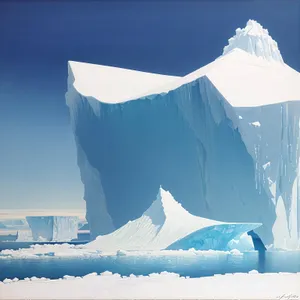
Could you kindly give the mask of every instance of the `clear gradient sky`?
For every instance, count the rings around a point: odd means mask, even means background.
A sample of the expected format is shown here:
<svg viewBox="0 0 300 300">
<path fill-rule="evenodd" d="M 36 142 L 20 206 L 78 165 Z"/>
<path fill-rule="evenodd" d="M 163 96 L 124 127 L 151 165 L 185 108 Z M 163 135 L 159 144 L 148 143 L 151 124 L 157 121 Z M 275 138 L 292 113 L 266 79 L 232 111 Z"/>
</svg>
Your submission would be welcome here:
<svg viewBox="0 0 300 300">
<path fill-rule="evenodd" d="M 237 27 L 244 27 L 248 19 L 255 19 L 268 29 L 272 37 L 277 41 L 284 60 L 295 69 L 300 71 L 300 1 L 294 0 L 242 0 L 228 1 L 224 0 L 190 1 L 167 0 L 159 1 L 58 1 L 12 1 L 0 1 L 0 192 L 0 209 L 9 208 L 25 208 L 29 209 L 46 208 L 56 209 L 84 207 L 83 190 L 76 162 L 76 151 L 64 97 L 67 81 L 67 60 L 73 60 L 136 69 L 144 71 L 174 75 L 184 75 L 210 62 L 220 55 L 229 38 L 233 35 Z"/>
</svg>

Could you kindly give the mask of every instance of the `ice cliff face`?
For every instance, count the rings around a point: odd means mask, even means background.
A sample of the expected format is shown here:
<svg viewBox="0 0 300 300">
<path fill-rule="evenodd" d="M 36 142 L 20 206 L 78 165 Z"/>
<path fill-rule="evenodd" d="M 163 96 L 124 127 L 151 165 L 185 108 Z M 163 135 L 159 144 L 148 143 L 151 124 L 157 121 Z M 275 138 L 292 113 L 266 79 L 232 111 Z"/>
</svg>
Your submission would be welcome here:
<svg viewBox="0 0 300 300">
<path fill-rule="evenodd" d="M 272 210 L 272 204 L 266 193 L 257 191 L 255 181 L 254 163 L 246 148 L 238 130 L 231 119 L 237 119 L 233 110 L 205 76 L 166 94 L 113 105 L 102 103 L 94 99 L 87 99 L 74 91 L 71 84 L 69 92 L 73 93 L 71 110 L 77 143 L 80 147 L 78 153 L 78 158 L 82 179 L 85 184 L 85 199 L 87 203 L 87 217 L 93 237 L 108 233 L 141 215 L 151 203 L 160 184 L 170 191 L 182 204 L 190 212 L 201 217 L 234 222 L 260 222 L 266 225 L 260 231 L 267 240 L 272 234 L 272 225 L 275 219 L 275 209 L 267 215 L 263 212 Z M 95 114 L 93 108 L 98 111 L 99 115 Z"/>
<path fill-rule="evenodd" d="M 38 241 L 69 241 L 73 239 L 77 238 L 78 224 L 78 217 L 64 216 L 31 216 L 26 218 L 31 230 L 33 240 Z"/>
<path fill-rule="evenodd" d="M 280 52 L 278 48 L 277 42 L 273 40 L 269 34 L 268 30 L 263 28 L 259 23 L 253 20 L 249 20 L 245 28 L 241 29 L 241 28 L 236 29 L 236 35 L 228 40 L 229 44 L 225 47 L 224 46 L 223 55 L 224 55 L 236 48 L 239 48 L 249 53 L 268 60 L 283 63 L 283 59 Z"/>
<path fill-rule="evenodd" d="M 215 250 L 228 250 L 230 247 L 229 242 L 236 237 L 238 241 L 241 235 L 246 232 L 261 226 L 261 224 L 249 223 L 224 223 L 195 216 L 191 214 L 183 208 L 181 204 L 176 201 L 170 193 L 160 188 L 156 199 L 146 211 L 137 219 L 129 222 L 109 235 L 97 236 L 96 240 L 86 245 L 85 247 L 105 251 L 128 250 L 158 250 L 167 249 L 176 250 L 180 249 L 187 250 L 191 248 L 202 250 L 210 249 Z M 221 231 L 224 238 L 219 239 Z"/>
<path fill-rule="evenodd" d="M 233 49 L 226 48 L 223 55 L 210 64 L 182 78 L 151 74 L 128 70 L 70 62 L 67 98 L 78 151 L 78 163 L 85 188 L 84 198 L 87 204 L 87 218 L 93 238 L 111 232 L 138 217 L 149 207 L 159 185 L 170 191 L 190 213 L 206 218 L 229 222 L 263 223 L 262 227 L 256 230 L 266 245 L 297 247 L 299 239 L 299 123 L 300 75 L 280 60 L 270 43 L 262 45 L 263 52 L 244 47 L 244 41 L 248 37 L 248 45 L 261 39 L 270 41 L 271 37 L 255 23 L 249 21 L 246 28 L 242 30 L 244 38 L 238 36 L 230 44 Z"/>
<path fill-rule="evenodd" d="M 278 248 L 299 248 L 300 219 L 300 170 L 299 166 L 300 150 L 300 102 L 288 102 L 254 108 L 235 108 L 240 117 L 240 123 L 239 127 L 244 140 L 249 152 L 256 163 L 255 170 L 255 178 L 258 191 L 263 190 L 267 192 L 275 207 L 277 218 L 273 227 L 274 241 L 274 246 Z"/>
</svg>

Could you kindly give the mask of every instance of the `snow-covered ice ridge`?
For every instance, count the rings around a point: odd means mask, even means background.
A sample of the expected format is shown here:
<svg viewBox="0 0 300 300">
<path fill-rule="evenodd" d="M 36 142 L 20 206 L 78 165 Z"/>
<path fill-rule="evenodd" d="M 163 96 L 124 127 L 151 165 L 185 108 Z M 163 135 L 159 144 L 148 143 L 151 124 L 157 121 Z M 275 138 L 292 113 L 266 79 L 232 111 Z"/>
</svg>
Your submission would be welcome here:
<svg viewBox="0 0 300 300">
<path fill-rule="evenodd" d="M 25 218 L 26 219 L 30 227 L 32 235 L 32 239 L 35 241 L 69 241 L 73 239 L 77 238 L 78 226 L 78 217 L 72 216 L 30 216 Z"/>
<path fill-rule="evenodd" d="M 280 60 L 273 43 L 266 44 L 268 33 L 251 20 L 229 44 L 232 49 L 226 48 L 224 54 L 211 63 L 183 77 L 174 77 L 75 62 L 69 62 L 68 90 L 66 97 L 69 108 L 76 141 L 80 171 L 85 190 L 84 198 L 87 204 L 87 217 L 93 237 L 109 233 L 138 217 L 150 206 L 159 184 L 169 191 L 192 214 L 205 218 L 229 222 L 263 223 L 262 227 L 256 230 L 266 245 L 282 248 L 298 248 L 300 225 L 300 173 L 299 169 L 300 117 L 300 74 Z M 243 47 L 247 37 L 252 49 Z M 262 46 L 263 51 L 255 52 Z"/>
<path fill-rule="evenodd" d="M 181 204 L 176 201 L 170 193 L 160 188 L 156 199 L 148 209 L 137 219 L 129 222 L 117 230 L 109 234 L 102 236 L 98 236 L 95 241 L 90 242 L 85 247 L 89 249 L 95 249 L 103 251 L 132 250 L 162 250 L 166 249 L 175 250 L 187 250 L 191 249 L 202 250 L 220 250 L 222 251 L 231 250 L 230 245 L 232 244 L 238 249 L 243 251 L 248 250 L 254 250 L 253 243 L 251 237 L 247 235 L 248 231 L 255 229 L 263 224 L 251 223 L 226 223 L 194 216 L 184 209 Z"/>
<path fill-rule="evenodd" d="M 299 287 L 300 273 L 280 273 L 260 274 L 255 269 L 247 273 L 239 273 L 220 275 L 216 275 L 211 277 L 195 278 L 181 277 L 175 273 L 171 273 L 163 272 L 159 274 L 155 273 L 145 276 L 139 276 L 131 275 L 128 277 L 122 277 L 118 274 L 113 274 L 110 272 L 105 272 L 100 274 L 92 273 L 82 277 L 65 276 L 57 280 L 52 280 L 45 278 L 38 278 L 34 277 L 21 280 L 16 279 L 0 281 L 0 294 L 3 299 L 64 299 L 68 298 L 85 299 L 147 299 L 151 298 L 168 299 L 251 299 L 298 299 L 299 295 Z"/>
</svg>

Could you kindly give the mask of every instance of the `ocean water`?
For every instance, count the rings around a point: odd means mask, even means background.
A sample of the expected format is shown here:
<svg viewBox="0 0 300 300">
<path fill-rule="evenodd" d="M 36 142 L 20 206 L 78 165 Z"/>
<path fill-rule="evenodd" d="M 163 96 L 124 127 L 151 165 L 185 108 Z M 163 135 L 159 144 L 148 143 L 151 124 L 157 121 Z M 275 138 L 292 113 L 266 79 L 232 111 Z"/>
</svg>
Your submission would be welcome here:
<svg viewBox="0 0 300 300">
<path fill-rule="evenodd" d="M 15 277 L 22 279 L 33 276 L 40 277 L 45 277 L 53 279 L 60 278 L 65 275 L 82 276 L 92 272 L 100 273 L 105 271 L 109 271 L 126 276 L 131 274 L 140 275 L 147 275 L 151 273 L 158 273 L 163 271 L 174 272 L 184 276 L 196 277 L 209 276 L 216 274 L 220 274 L 242 272 L 248 272 L 254 269 L 262 273 L 287 272 L 300 272 L 300 251 L 272 252 L 267 251 L 262 253 L 254 252 L 247 252 L 242 255 L 222 254 L 192 255 L 185 256 L 180 254 L 176 255 L 156 256 L 117 256 L 90 258 L 62 258 L 52 257 L 39 259 L 35 258 L 31 259 L 21 259 L 17 258 L 9 259 L 0 259 L 0 280 L 7 278 L 13 279 Z"/>
</svg>

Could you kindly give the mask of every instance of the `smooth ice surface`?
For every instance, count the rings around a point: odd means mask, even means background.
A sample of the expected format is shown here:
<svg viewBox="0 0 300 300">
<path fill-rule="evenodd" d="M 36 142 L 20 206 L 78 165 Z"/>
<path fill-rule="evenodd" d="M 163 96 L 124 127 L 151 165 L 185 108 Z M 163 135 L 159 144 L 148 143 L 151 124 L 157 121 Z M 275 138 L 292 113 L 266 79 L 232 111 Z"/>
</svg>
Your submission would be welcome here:
<svg viewBox="0 0 300 300">
<path fill-rule="evenodd" d="M 105 103 L 117 103 L 139 98 L 143 96 L 147 95 L 148 90 L 152 90 L 156 87 L 173 81 L 180 77 L 162 75 L 114 67 L 98 65 L 71 61 L 69 63 L 69 67 L 75 79 L 74 84 L 75 89 L 79 91 L 84 97 L 93 97 Z"/>
<path fill-rule="evenodd" d="M 278 62 L 283 63 L 283 59 L 280 52 L 278 48 L 277 42 L 273 40 L 269 34 L 268 30 L 263 28 L 259 23 L 253 20 L 249 20 L 245 28 L 241 29 L 241 28 L 236 29 L 236 35 L 228 40 L 229 44 L 225 47 L 223 51 L 223 55 L 227 54 L 227 53 L 236 48 L 239 48 L 249 53 L 265 59 L 270 61 L 274 61 Z"/>
<path fill-rule="evenodd" d="M 129 221 L 128 223 L 112 233 L 107 235 L 97 237 L 95 240 L 82 247 L 104 251 L 129 250 L 158 250 L 167 248 L 173 250 L 181 249 L 186 250 L 193 248 L 197 250 L 228 250 L 227 244 L 232 239 L 246 232 L 261 226 L 261 224 L 224 224 L 218 221 L 206 219 L 192 215 L 186 210 L 174 199 L 170 193 L 160 188 L 157 198 L 149 208 L 145 211 L 141 217 L 133 221 Z M 204 245 L 200 246 L 199 238 L 203 240 Z M 212 237 L 214 237 L 214 241 L 210 242 Z M 198 243 L 194 243 L 197 237 Z"/>
<path fill-rule="evenodd" d="M 295 249 L 299 247 L 300 218 L 299 199 L 299 150 L 300 74 L 276 58 L 277 48 L 268 33 L 251 20 L 231 42 L 231 49 L 211 63 L 181 78 L 169 79 L 151 88 L 145 85 L 143 97 L 139 99 L 136 93 L 124 93 L 117 88 L 124 73 L 117 69 L 119 76 L 108 76 L 109 86 L 115 85 L 120 97 L 112 104 L 111 98 L 103 99 L 111 90 L 94 83 L 103 80 L 94 78 L 93 73 L 85 72 L 80 76 L 80 69 L 74 71 L 70 63 L 67 98 L 76 141 L 80 171 L 85 190 L 84 198 L 87 204 L 87 215 L 92 237 L 109 233 L 141 215 L 154 199 L 157 186 L 161 184 L 191 213 L 205 218 L 231 222 L 264 223 L 257 231 L 265 244 L 277 248 Z M 81 80 L 93 83 L 93 88 L 86 84 L 90 91 L 86 97 L 78 87 Z M 142 88 L 144 83 L 136 77 L 132 77 L 132 82 Z M 244 49 L 246 39 L 254 48 Z M 262 40 L 262 49 L 252 45 L 259 45 Z M 131 80 L 127 72 L 126 79 Z"/>
<path fill-rule="evenodd" d="M 33 299 L 37 298 L 50 299 L 64 299 L 68 298 L 85 299 L 147 299 L 151 298 L 168 299 L 237 299 L 285 299 L 296 299 L 299 294 L 299 287 L 300 273 L 259 274 L 255 269 L 247 273 L 242 273 L 219 275 L 201 278 L 191 278 L 181 277 L 177 274 L 164 272 L 157 274 L 153 273 L 148 276 L 139 276 L 131 275 L 128 277 L 122 277 L 118 274 L 113 274 L 110 272 L 105 272 L 100 275 L 94 272 L 83 277 L 65 276 L 61 279 L 57 280 L 51 280 L 44 278 L 38 278 L 34 277 L 23 280 L 14 279 L 0 282 L 0 294 L 3 299 Z"/>
<path fill-rule="evenodd" d="M 77 237 L 78 225 L 78 217 L 70 216 L 34 216 L 29 217 L 25 217 L 30 227 L 32 232 L 32 236 L 34 241 L 69 241 Z"/>
</svg>

